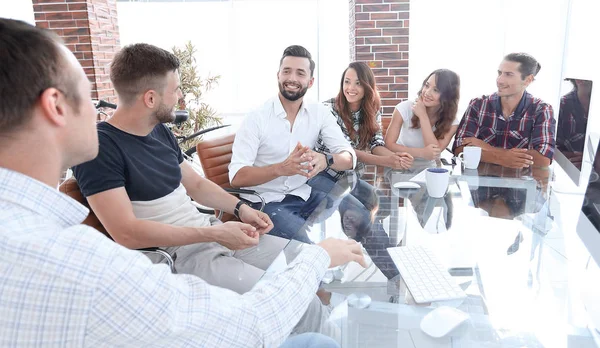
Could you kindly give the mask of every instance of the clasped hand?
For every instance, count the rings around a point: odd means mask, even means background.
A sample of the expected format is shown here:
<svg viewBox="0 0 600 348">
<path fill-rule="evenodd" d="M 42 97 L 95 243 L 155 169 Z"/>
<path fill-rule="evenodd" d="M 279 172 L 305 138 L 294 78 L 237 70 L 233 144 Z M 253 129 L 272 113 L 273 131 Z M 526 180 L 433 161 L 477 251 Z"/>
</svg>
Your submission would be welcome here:
<svg viewBox="0 0 600 348">
<path fill-rule="evenodd" d="M 301 175 L 310 179 L 327 167 L 326 158 L 324 154 L 314 151 L 308 147 L 298 143 L 294 149 L 286 159 L 277 166 L 276 173 L 279 176 L 286 176 Z"/>
<path fill-rule="evenodd" d="M 273 223 L 267 214 L 263 212 L 254 209 L 247 205 L 242 205 L 239 210 L 239 214 L 241 222 L 236 222 L 228 221 L 221 225 L 213 226 L 218 230 L 216 241 L 220 244 L 232 250 L 239 250 L 254 246 L 258 244 L 260 236 L 270 231 L 273 227 Z"/>
</svg>

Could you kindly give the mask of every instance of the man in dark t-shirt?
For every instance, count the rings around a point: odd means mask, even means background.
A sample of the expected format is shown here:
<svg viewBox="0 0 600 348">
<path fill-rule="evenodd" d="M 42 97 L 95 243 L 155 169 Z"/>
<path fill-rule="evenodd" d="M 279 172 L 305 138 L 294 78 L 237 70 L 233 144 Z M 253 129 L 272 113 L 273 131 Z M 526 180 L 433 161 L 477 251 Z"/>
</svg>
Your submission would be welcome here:
<svg viewBox="0 0 600 348">
<path fill-rule="evenodd" d="M 244 293 L 251 290 L 284 247 L 289 240 L 266 234 L 274 227 L 267 215 L 250 207 L 212 182 L 202 177 L 185 161 L 173 135 L 164 123 L 174 121 L 174 109 L 182 95 L 178 73 L 179 62 L 173 54 L 152 45 L 137 44 L 125 47 L 116 55 L 110 69 L 110 76 L 119 98 L 119 106 L 111 119 L 98 125 L 99 153 L 97 158 L 74 168 L 74 174 L 93 211 L 116 242 L 132 249 L 159 246 L 176 255 L 175 266 L 178 272 L 197 275 L 210 284 Z M 315 294 L 304 316 L 295 328 L 293 332 L 323 331 L 329 312 Z M 200 213 L 192 203 L 191 199 L 202 205 L 237 215 L 241 222 L 222 223 L 212 216 Z"/>
<path fill-rule="evenodd" d="M 173 135 L 164 123 L 174 120 L 174 106 L 181 96 L 176 58 L 161 53 L 158 58 L 166 68 L 163 80 L 156 77 L 137 82 L 138 85 L 145 82 L 151 85 L 141 93 L 129 93 L 135 86 L 130 76 L 143 73 L 145 69 L 158 69 L 147 62 L 156 49 L 151 45 L 126 48 L 115 59 L 111 68 L 111 77 L 119 95 L 120 106 L 111 119 L 98 125 L 100 155 L 92 161 L 73 167 L 74 174 L 84 195 L 102 223 L 116 242 L 133 249 L 159 246 L 176 255 L 175 265 L 178 272 L 198 275 L 210 283 L 243 293 L 251 289 L 286 243 L 270 236 L 258 238 L 274 226 L 267 215 L 250 207 L 215 184 L 199 176 L 183 158 L 182 153 Z M 190 196 L 198 203 L 238 215 L 242 222 L 219 223 L 213 216 L 200 213 L 192 203 Z"/>
</svg>

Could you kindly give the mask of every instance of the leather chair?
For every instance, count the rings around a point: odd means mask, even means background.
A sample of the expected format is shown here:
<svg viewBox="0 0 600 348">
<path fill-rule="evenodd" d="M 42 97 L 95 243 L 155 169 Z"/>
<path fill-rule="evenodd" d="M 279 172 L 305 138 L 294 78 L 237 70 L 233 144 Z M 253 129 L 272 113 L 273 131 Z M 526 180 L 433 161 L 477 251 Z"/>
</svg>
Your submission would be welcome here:
<svg viewBox="0 0 600 348">
<path fill-rule="evenodd" d="M 69 178 L 59 186 L 59 191 L 74 199 L 89 209 L 89 214 L 82 223 L 97 230 L 113 241 L 113 239 L 93 212 L 84 196 L 81 192 L 75 178 Z M 148 248 L 136 249 L 145 254 L 154 254 L 159 255 L 164 258 L 164 259 L 171 269 L 172 273 L 176 273 L 176 268 L 175 270 L 173 259 L 170 254 L 159 248 L 156 247 L 152 248 Z"/>
<path fill-rule="evenodd" d="M 196 151 L 206 178 L 233 194 L 248 194 L 257 196 L 261 202 L 260 210 L 264 209 L 265 201 L 256 191 L 251 190 L 232 188 L 229 181 L 229 172 L 228 167 L 232 157 L 232 148 L 235 137 L 235 133 L 213 139 L 200 141 L 196 146 Z M 233 215 L 225 213 L 219 212 L 219 218 L 223 221 L 228 221 L 236 219 Z"/>
</svg>

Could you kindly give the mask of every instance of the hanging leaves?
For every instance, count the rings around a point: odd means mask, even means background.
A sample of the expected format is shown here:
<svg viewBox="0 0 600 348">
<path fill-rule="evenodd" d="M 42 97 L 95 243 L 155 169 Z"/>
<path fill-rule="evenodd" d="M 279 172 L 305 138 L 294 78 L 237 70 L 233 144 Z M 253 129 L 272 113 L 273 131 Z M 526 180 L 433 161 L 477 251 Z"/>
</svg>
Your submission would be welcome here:
<svg viewBox="0 0 600 348">
<path fill-rule="evenodd" d="M 188 136 L 199 130 L 206 128 L 210 126 L 222 124 L 222 119 L 218 116 L 216 111 L 209 105 L 203 101 L 203 94 L 217 86 L 221 75 L 211 76 L 202 79 L 198 74 L 196 60 L 194 55 L 197 51 L 194 45 L 189 40 L 184 47 L 172 47 L 173 54 L 180 60 L 180 68 L 179 68 L 181 88 L 183 97 L 179 102 L 179 109 L 186 109 L 189 113 L 189 117 L 187 121 L 177 126 L 173 126 L 172 131 L 178 135 Z M 196 145 L 201 140 L 201 136 L 190 140 L 180 145 L 184 151 Z"/>
</svg>

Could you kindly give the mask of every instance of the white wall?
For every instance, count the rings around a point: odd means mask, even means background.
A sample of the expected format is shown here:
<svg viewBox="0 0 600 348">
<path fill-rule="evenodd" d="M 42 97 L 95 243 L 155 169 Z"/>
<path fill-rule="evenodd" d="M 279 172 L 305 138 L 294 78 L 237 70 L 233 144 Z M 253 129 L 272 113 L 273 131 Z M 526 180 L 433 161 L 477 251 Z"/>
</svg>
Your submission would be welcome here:
<svg viewBox="0 0 600 348">
<path fill-rule="evenodd" d="M 512 52 L 523 51 L 531 54 L 539 61 L 542 67 L 535 81 L 529 88 L 529 92 L 551 104 L 558 110 L 564 37 L 567 17 L 568 0 L 484 0 L 467 0 L 457 1 L 435 0 L 421 0 L 411 2 L 409 77 L 409 98 L 415 97 L 424 78 L 432 71 L 438 68 L 448 68 L 458 73 L 461 78 L 461 99 L 459 109 L 460 116 L 471 99 L 486 94 L 490 94 L 496 91 L 496 71 L 504 55 Z"/>
<path fill-rule="evenodd" d="M 168 49 L 191 40 L 198 50 L 197 59 L 201 75 L 213 74 L 222 76 L 220 85 L 206 96 L 206 100 L 224 116 L 241 116 L 278 92 L 276 75 L 281 55 L 286 47 L 293 44 L 303 45 L 310 51 L 316 63 L 315 84 L 307 94 L 307 100 L 321 101 L 337 94 L 341 73 L 348 64 L 348 0 L 234 0 L 223 2 L 147 3 L 137 2 L 117 2 L 121 45 L 139 42 L 146 42 Z M 236 119 L 227 122 L 237 123 Z"/>
<path fill-rule="evenodd" d="M 30 0 L 0 0 L 0 17 L 5 18 L 9 18 L 21 20 L 29 23 L 35 25 L 34 15 L 32 1 Z"/>
<path fill-rule="evenodd" d="M 317 62 L 315 85 L 306 96 L 310 100 L 323 100 L 334 96 L 338 91 L 341 74 L 348 62 L 348 0 L 234 0 L 222 2 L 117 2 L 121 43 L 147 42 L 169 49 L 190 40 L 198 47 L 197 59 L 201 74 L 222 74 L 221 85 L 205 97 L 223 115 L 241 115 L 277 92 L 276 73 L 281 52 L 289 44 L 301 44 L 309 49 Z M 411 1 L 411 17 L 409 97 L 415 96 L 425 76 L 435 69 L 443 67 L 455 70 L 462 78 L 460 114 L 471 98 L 494 92 L 497 66 L 505 54 L 515 51 L 528 51 L 541 62 L 542 69 L 528 91 L 550 103 L 558 110 L 559 97 L 570 89 L 570 84 L 560 83 L 563 77 L 580 77 L 596 81 L 593 96 L 600 94 L 599 60 L 598 45 L 592 44 L 600 32 L 597 16 L 600 11 L 600 0 L 571 0 L 567 45 L 563 60 L 564 39 L 570 0 L 462 0 L 458 1 L 436 0 Z M 31 0 L 0 0 L 0 16 L 21 19 L 34 24 Z M 595 105 L 600 109 L 600 102 L 593 98 L 591 108 Z"/>
</svg>

